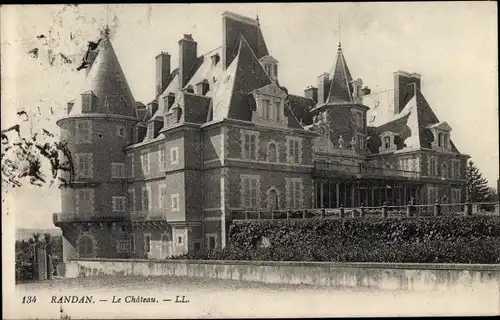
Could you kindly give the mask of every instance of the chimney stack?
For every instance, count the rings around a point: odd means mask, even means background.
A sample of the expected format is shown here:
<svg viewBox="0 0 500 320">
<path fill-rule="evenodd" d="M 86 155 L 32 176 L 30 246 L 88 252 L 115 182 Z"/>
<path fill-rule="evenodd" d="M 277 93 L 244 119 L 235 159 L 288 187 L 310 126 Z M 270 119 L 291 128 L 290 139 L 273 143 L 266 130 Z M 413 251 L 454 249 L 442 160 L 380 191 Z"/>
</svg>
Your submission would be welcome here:
<svg viewBox="0 0 500 320">
<path fill-rule="evenodd" d="M 325 102 L 327 98 L 329 93 L 330 79 L 329 80 L 330 74 L 328 73 L 324 73 L 318 77 L 318 90 L 317 97 L 318 103 L 323 103 Z"/>
<path fill-rule="evenodd" d="M 197 56 L 197 42 L 194 41 L 191 34 L 184 34 L 183 39 L 179 40 L 179 74 L 180 88 L 184 87 L 188 81 L 189 74 L 196 60 Z"/>
<path fill-rule="evenodd" d="M 155 57 L 156 63 L 156 97 L 163 93 L 167 86 L 167 82 L 169 77 L 171 68 L 170 61 L 171 55 L 166 52 L 162 52 Z"/>
<path fill-rule="evenodd" d="M 399 114 L 405 105 L 413 96 L 415 94 L 414 90 L 415 86 L 419 91 L 421 87 L 421 75 L 416 73 L 409 73 L 401 70 L 394 73 L 394 114 Z"/>
<path fill-rule="evenodd" d="M 314 101 L 314 103 L 317 103 L 318 101 L 318 88 L 314 87 L 315 86 L 309 86 L 304 92 L 305 97 L 310 99 Z"/>
</svg>

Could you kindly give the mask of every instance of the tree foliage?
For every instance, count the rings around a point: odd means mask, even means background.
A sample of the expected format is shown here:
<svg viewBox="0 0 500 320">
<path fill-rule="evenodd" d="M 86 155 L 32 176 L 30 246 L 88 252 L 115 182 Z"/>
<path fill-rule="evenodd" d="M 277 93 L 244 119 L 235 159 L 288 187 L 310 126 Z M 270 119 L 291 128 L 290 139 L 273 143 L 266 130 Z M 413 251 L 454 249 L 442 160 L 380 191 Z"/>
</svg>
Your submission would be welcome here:
<svg viewBox="0 0 500 320">
<path fill-rule="evenodd" d="M 470 201 L 475 202 L 482 202 L 486 201 L 490 192 L 490 188 L 488 187 L 488 183 L 487 179 L 483 177 L 481 173 L 474 163 L 473 161 L 469 161 L 466 174 L 467 174 L 467 191 L 470 198 Z"/>
</svg>

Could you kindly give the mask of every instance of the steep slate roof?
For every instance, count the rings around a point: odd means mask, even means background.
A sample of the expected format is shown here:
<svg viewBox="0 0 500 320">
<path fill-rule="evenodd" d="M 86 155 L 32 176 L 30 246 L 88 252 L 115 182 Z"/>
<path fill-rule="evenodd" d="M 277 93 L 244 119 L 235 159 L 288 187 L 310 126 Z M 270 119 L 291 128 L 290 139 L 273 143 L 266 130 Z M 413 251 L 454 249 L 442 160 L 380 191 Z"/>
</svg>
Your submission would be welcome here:
<svg viewBox="0 0 500 320">
<path fill-rule="evenodd" d="M 253 90 L 261 88 L 271 83 L 271 81 L 265 72 L 249 45 L 244 36 L 241 36 L 238 51 L 236 56 L 225 72 L 220 75 L 220 79 L 217 82 L 217 88 L 215 89 L 214 102 L 213 119 L 229 118 L 243 120 L 251 122 L 253 109 L 250 101 L 254 99 L 250 94 Z"/>
<path fill-rule="evenodd" d="M 301 121 L 304 126 L 309 125 L 313 123 L 313 117 L 310 111 L 314 106 L 315 102 L 311 99 L 300 96 L 294 95 L 289 94 L 288 98 L 290 103 L 290 107 L 295 116 L 296 116 L 297 120 Z"/>
<path fill-rule="evenodd" d="M 85 84 L 81 92 L 84 93 L 91 90 L 97 98 L 95 103 L 89 113 L 97 113 L 121 115 L 125 116 L 136 117 L 136 102 L 131 91 L 110 40 L 106 31 L 97 49 L 98 53 L 93 63 L 87 76 Z M 77 98 L 74 105 L 69 114 L 70 116 L 83 113 L 82 106 L 82 98 Z"/>
<path fill-rule="evenodd" d="M 384 114 L 384 118 L 389 119 L 385 122 L 374 127 L 369 127 L 368 133 L 370 137 L 370 149 L 372 153 L 378 153 L 378 148 L 381 144 L 379 135 L 387 131 L 393 132 L 399 134 L 399 138 L 395 140 L 398 150 L 404 147 L 409 148 L 430 148 L 434 138 L 429 126 L 439 123 L 439 120 L 431 108 L 423 95 L 415 84 L 414 89 L 410 96 L 408 101 L 400 113 L 394 114 L 394 111 L 391 112 L 388 105 L 384 106 L 377 106 L 377 112 Z M 451 140 L 452 151 L 458 153 L 458 151 Z"/>
<path fill-rule="evenodd" d="M 224 12 L 223 15 L 224 19 L 223 20 L 225 33 L 224 38 L 223 49 L 225 52 L 227 58 L 226 62 L 226 66 L 230 65 L 237 54 L 240 43 L 240 36 L 243 36 L 258 59 L 269 54 L 259 23 L 257 20 L 246 17 L 230 12 Z"/>
<path fill-rule="evenodd" d="M 342 49 L 339 43 L 336 60 L 333 70 L 330 83 L 330 88 L 326 102 L 328 103 L 349 102 L 353 102 L 351 85 L 352 77 L 343 54 Z"/>
</svg>

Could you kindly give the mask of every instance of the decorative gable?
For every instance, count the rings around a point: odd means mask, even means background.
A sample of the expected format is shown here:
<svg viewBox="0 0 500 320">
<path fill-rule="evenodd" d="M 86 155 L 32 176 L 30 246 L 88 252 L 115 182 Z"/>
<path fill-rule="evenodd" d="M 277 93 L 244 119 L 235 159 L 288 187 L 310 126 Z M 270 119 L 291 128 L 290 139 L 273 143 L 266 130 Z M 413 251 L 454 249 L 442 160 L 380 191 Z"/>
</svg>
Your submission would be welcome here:
<svg viewBox="0 0 500 320">
<path fill-rule="evenodd" d="M 397 133 L 389 131 L 385 131 L 380 135 L 381 143 L 382 143 L 380 147 L 379 146 L 379 151 L 380 153 L 387 152 L 393 152 L 397 150 L 397 146 L 395 142 L 395 137 L 400 135 Z"/>
<path fill-rule="evenodd" d="M 252 114 L 252 122 L 258 124 L 275 127 L 284 128 L 288 127 L 288 117 L 286 117 L 284 111 L 287 94 L 275 83 L 270 84 L 251 92 L 256 103 L 256 107 Z"/>
<path fill-rule="evenodd" d="M 450 133 L 452 129 L 450 125 L 446 121 L 438 123 L 427 126 L 427 128 L 431 130 L 434 139 L 431 143 L 431 148 L 438 151 L 447 152 L 451 152 L 452 148 L 450 138 Z"/>
</svg>

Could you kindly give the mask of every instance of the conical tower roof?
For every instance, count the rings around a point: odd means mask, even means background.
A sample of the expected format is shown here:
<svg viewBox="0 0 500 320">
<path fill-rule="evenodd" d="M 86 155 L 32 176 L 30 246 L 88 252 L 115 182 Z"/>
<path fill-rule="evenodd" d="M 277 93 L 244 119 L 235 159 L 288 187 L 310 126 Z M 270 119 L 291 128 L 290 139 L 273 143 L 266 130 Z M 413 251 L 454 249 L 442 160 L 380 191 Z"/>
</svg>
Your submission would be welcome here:
<svg viewBox="0 0 500 320">
<path fill-rule="evenodd" d="M 337 51 L 336 61 L 332 71 L 332 75 L 330 88 L 327 100 L 327 103 L 338 103 L 353 102 L 351 83 L 352 81 L 352 77 L 348 67 L 342 51 L 340 42 Z"/>
<path fill-rule="evenodd" d="M 84 86 L 81 91 L 81 94 L 92 94 L 96 97 L 92 99 L 92 107 L 89 109 L 82 108 L 82 98 L 77 97 L 75 104 L 70 113 L 69 116 L 87 113 L 110 114 L 124 116 L 136 117 L 135 107 L 136 103 L 119 62 L 109 37 L 109 30 L 106 29 L 97 49 L 98 53 L 87 76 Z"/>
</svg>

